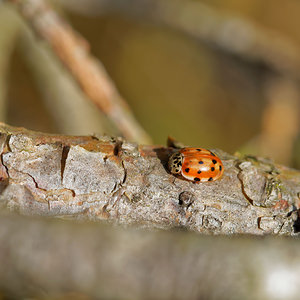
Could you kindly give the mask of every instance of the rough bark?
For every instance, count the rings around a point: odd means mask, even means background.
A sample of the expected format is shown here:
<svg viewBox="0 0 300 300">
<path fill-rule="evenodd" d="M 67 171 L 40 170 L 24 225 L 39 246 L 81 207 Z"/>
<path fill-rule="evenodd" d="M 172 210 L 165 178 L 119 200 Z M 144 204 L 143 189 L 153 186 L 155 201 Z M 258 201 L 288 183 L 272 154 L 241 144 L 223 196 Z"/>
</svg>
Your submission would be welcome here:
<svg viewBox="0 0 300 300">
<path fill-rule="evenodd" d="M 243 233 L 261 235 L 266 234 L 295 235 L 299 230 L 299 218 L 300 172 L 274 163 L 269 160 L 250 156 L 242 157 L 229 155 L 220 150 L 214 150 L 223 161 L 225 169 L 223 177 L 216 181 L 197 184 L 177 178 L 168 172 L 167 167 L 168 158 L 175 149 L 161 146 L 141 146 L 116 138 L 88 136 L 82 137 L 48 135 L 19 128 L 10 127 L 2 123 L 0 127 L 1 178 L 0 199 L 1 206 L 26 215 L 52 216 L 99 221 L 103 220 L 117 224 L 129 225 L 133 224 L 147 228 L 167 228 L 179 227 L 205 234 L 230 234 Z"/>
</svg>

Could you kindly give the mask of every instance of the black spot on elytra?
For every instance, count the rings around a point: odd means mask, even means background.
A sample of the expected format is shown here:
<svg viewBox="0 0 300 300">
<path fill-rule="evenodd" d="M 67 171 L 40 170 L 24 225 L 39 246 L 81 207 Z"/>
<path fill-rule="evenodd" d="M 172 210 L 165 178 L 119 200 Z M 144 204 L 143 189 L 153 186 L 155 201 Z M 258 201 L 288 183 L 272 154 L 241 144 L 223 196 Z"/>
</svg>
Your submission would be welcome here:
<svg viewBox="0 0 300 300">
<path fill-rule="evenodd" d="M 202 150 L 198 148 L 195 150 L 200 151 Z"/>
<path fill-rule="evenodd" d="M 190 169 L 188 168 L 186 168 L 185 171 L 187 173 L 189 173 Z"/>
<path fill-rule="evenodd" d="M 195 176 L 194 181 L 200 182 L 200 178 L 196 177 Z"/>
<path fill-rule="evenodd" d="M 222 170 L 222 166 L 220 164 L 219 168 L 220 172 Z"/>
<path fill-rule="evenodd" d="M 203 161 L 199 161 L 199 164 L 203 164 Z"/>
<path fill-rule="evenodd" d="M 211 171 L 215 171 L 215 168 L 213 167 L 211 167 Z"/>
<path fill-rule="evenodd" d="M 213 164 L 216 164 L 218 162 L 214 159 L 212 159 Z"/>
<path fill-rule="evenodd" d="M 201 174 L 201 170 L 197 170 L 199 171 L 196 173 Z"/>
<path fill-rule="evenodd" d="M 213 156 L 217 156 L 212 152 L 210 150 L 210 154 Z"/>
<path fill-rule="evenodd" d="M 213 179 L 211 176 L 208 180 L 208 181 L 212 181 Z"/>
</svg>

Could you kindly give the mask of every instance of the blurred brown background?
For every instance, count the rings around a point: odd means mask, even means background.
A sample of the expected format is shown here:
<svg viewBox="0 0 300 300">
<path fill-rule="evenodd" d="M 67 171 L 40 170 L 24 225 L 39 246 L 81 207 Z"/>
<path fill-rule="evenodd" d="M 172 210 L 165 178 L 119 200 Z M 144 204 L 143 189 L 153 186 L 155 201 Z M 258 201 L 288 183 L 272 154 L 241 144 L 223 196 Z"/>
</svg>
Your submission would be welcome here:
<svg viewBox="0 0 300 300">
<path fill-rule="evenodd" d="M 89 43 L 93 54 L 101 61 L 122 95 L 126 99 L 139 121 L 156 143 L 165 144 L 167 136 L 171 135 L 185 144 L 210 148 L 219 148 L 232 153 L 238 151 L 245 153 L 271 157 L 277 162 L 300 168 L 299 102 L 300 54 L 300 2 L 296 0 L 281 1 L 277 0 L 258 1 L 254 0 L 191 1 L 161 0 L 120 1 L 86 0 L 58 0 L 53 3 L 56 8 Z M 0 119 L 10 124 L 41 131 L 72 134 L 108 133 L 117 134 L 115 129 L 94 106 L 86 100 L 84 94 L 44 42 L 31 31 L 8 5 L 0 4 Z"/>
</svg>

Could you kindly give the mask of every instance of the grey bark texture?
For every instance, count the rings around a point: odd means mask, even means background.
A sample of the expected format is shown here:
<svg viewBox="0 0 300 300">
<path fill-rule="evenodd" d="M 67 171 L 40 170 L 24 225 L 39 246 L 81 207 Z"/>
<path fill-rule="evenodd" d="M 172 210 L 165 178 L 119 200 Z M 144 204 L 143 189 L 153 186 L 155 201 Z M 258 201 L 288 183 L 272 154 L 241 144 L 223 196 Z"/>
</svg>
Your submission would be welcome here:
<svg viewBox="0 0 300 300">
<path fill-rule="evenodd" d="M 299 299 L 299 288 L 300 256 L 298 239 L 274 237 L 270 235 L 296 236 L 299 230 L 299 172 L 260 158 L 231 156 L 219 150 L 215 150 L 224 163 L 225 171 L 221 180 L 197 184 L 174 177 L 166 169 L 168 158 L 176 149 L 159 146 L 144 146 L 130 143 L 118 138 L 50 135 L 13 127 L 0 123 L 0 150 L 1 155 L 0 174 L 0 279 L 0 298 L 9 299 L 185 299 L 286 299 Z"/>
<path fill-rule="evenodd" d="M 103 137 L 80 137 L 48 135 L 19 128 L 10 127 L 2 123 L 0 127 L 1 136 L 0 141 L 1 164 L 0 169 L 1 182 L 0 197 L 1 206 L 25 215 L 64 217 L 82 220 L 104 221 L 116 224 L 131 225 L 146 228 L 159 228 L 166 229 L 178 227 L 204 234 L 248 234 L 263 235 L 267 234 L 284 235 L 297 235 L 299 230 L 299 217 L 300 173 L 262 158 L 233 156 L 218 150 L 213 151 L 222 159 L 225 169 L 223 176 L 220 180 L 198 184 L 178 178 L 169 173 L 167 169 L 168 158 L 177 149 L 160 146 L 141 146 L 118 139 Z"/>
</svg>

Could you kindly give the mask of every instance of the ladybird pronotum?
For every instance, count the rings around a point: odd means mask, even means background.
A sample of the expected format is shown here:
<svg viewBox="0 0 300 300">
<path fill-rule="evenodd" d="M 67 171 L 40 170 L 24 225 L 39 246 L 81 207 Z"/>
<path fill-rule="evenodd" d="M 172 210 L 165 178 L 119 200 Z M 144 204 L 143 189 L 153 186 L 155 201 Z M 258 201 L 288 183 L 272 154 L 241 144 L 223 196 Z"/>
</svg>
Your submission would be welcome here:
<svg viewBox="0 0 300 300">
<path fill-rule="evenodd" d="M 201 148 L 182 148 L 171 156 L 168 164 L 170 172 L 173 174 L 179 175 L 185 178 L 194 182 L 200 182 L 213 181 L 218 179 L 222 176 L 224 169 L 222 162 L 219 157 L 209 150 Z"/>
</svg>

